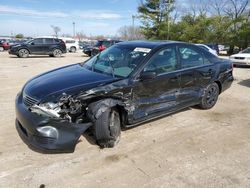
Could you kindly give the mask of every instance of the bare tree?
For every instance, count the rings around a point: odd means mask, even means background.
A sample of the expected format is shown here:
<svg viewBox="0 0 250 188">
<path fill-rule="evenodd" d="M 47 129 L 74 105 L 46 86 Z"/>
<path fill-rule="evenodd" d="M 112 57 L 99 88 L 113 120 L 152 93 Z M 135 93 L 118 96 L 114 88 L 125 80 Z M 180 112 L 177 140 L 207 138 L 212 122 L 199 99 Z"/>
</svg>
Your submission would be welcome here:
<svg viewBox="0 0 250 188">
<path fill-rule="evenodd" d="M 247 11 L 249 15 L 250 10 L 247 10 L 248 7 L 249 9 L 249 0 L 228 0 L 227 6 L 225 8 L 225 10 L 224 10 L 227 15 L 233 19 L 237 19 L 238 18 Z"/>
<path fill-rule="evenodd" d="M 139 27 L 128 26 L 125 26 L 121 27 L 118 31 L 118 33 L 121 39 L 126 40 L 135 40 L 144 39 L 144 37 Z"/>
<path fill-rule="evenodd" d="M 61 28 L 57 26 L 51 25 L 52 28 L 56 37 L 58 37 L 58 34 L 61 30 Z"/>
<path fill-rule="evenodd" d="M 77 32 L 76 34 L 76 38 L 77 37 L 79 41 L 81 41 L 86 38 L 88 37 L 84 34 L 84 32 L 82 30 L 81 32 Z"/>
<path fill-rule="evenodd" d="M 229 0 L 213 0 L 210 4 L 211 10 L 210 8 L 210 13 L 213 14 L 214 14 L 214 12 L 219 16 L 221 17 L 222 16 L 226 6 L 228 2 L 227 1 Z"/>
</svg>

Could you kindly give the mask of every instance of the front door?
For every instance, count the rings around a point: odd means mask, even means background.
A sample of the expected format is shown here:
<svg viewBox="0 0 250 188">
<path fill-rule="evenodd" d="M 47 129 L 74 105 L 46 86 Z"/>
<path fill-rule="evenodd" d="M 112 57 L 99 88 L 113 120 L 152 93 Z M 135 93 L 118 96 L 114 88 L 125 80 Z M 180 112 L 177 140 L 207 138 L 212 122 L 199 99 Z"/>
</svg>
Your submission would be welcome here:
<svg viewBox="0 0 250 188">
<path fill-rule="evenodd" d="M 34 39 L 30 44 L 29 48 L 31 52 L 32 53 L 37 54 L 41 54 L 43 52 L 44 48 L 44 39 L 40 38 L 36 38 L 38 39 Z"/>
<path fill-rule="evenodd" d="M 178 106 L 177 96 L 179 89 L 180 74 L 178 70 L 178 63 L 176 49 L 175 47 L 169 47 L 161 50 L 154 55 L 145 66 L 141 74 L 141 76 L 143 72 L 155 72 L 157 77 L 150 79 L 146 79 L 144 80 L 138 79 L 135 83 L 133 91 L 133 98 L 136 107 L 134 113 L 134 121 L 145 119 L 159 115 L 164 112 L 170 111 L 174 109 Z"/>
</svg>

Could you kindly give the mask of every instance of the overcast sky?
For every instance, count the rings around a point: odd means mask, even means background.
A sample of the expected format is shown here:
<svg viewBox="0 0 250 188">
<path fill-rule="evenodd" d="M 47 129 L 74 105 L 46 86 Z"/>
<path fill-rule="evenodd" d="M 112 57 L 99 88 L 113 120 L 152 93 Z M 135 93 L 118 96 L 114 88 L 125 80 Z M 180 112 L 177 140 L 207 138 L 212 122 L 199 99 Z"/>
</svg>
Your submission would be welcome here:
<svg viewBox="0 0 250 188">
<path fill-rule="evenodd" d="M 140 0 L 75 0 L 73 1 L 67 0 L 0 0 L 0 27 L 1 25 L 0 35 L 15 35 L 19 33 L 22 33 L 27 36 L 52 35 L 53 31 L 51 25 L 59 26 L 61 30 L 60 34 L 73 34 L 73 22 L 75 22 L 77 32 L 83 32 L 88 35 L 115 35 L 120 27 L 126 25 L 132 25 L 132 15 L 137 15 L 137 8 Z M 187 6 L 188 0 L 178 0 L 178 3 L 183 7 Z M 136 20 L 135 24 L 138 25 L 140 21 Z"/>
</svg>

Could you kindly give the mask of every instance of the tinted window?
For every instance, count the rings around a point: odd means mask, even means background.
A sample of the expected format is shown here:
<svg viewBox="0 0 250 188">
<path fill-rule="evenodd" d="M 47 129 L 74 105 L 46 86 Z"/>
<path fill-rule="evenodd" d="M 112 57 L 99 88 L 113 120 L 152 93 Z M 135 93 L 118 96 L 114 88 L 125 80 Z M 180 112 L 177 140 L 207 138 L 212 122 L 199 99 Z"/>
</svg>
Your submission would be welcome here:
<svg viewBox="0 0 250 188">
<path fill-rule="evenodd" d="M 32 42 L 35 44 L 43 44 L 43 39 L 41 38 L 37 38 L 39 39 L 34 39 Z"/>
<path fill-rule="evenodd" d="M 177 69 L 177 61 L 175 48 L 167 48 L 160 51 L 154 56 L 153 57 L 150 61 L 148 65 L 144 68 L 144 71 L 154 71 L 158 74 L 167 73 L 173 71 Z"/>
<path fill-rule="evenodd" d="M 103 41 L 103 42 L 102 46 L 103 44 L 105 47 L 109 47 L 113 44 L 110 44 L 113 42 L 109 41 Z"/>
<path fill-rule="evenodd" d="M 75 43 L 75 41 L 73 40 L 66 40 L 66 43 Z"/>
<path fill-rule="evenodd" d="M 54 39 L 52 38 L 46 38 L 45 41 L 46 44 L 53 44 L 54 43 Z"/>
<path fill-rule="evenodd" d="M 140 64 L 151 50 L 152 49 L 146 48 L 137 47 L 129 46 L 122 46 L 116 45 L 118 46 L 112 46 L 106 50 L 102 51 L 99 55 L 95 56 L 89 60 L 84 64 L 84 67 L 90 70 L 101 73 L 106 74 L 112 75 L 116 77 L 128 77 L 133 70 Z"/>
<path fill-rule="evenodd" d="M 242 53 L 250 53 L 250 48 L 248 48 L 244 50 L 243 49 Z"/>
<path fill-rule="evenodd" d="M 204 60 L 203 59 L 203 55 L 199 52 L 192 48 L 186 47 L 181 47 L 180 49 L 179 47 L 180 54 L 181 64 L 182 68 L 187 68 L 203 65 Z"/>
</svg>

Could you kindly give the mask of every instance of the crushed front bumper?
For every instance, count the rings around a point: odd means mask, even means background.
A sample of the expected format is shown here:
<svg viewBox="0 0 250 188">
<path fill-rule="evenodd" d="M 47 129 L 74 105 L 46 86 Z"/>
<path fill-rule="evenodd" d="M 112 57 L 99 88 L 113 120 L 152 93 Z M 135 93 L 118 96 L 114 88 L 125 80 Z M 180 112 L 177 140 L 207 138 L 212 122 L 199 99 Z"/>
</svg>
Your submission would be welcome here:
<svg viewBox="0 0 250 188">
<path fill-rule="evenodd" d="M 19 134 L 22 139 L 30 148 L 39 152 L 46 153 L 65 153 L 74 152 L 75 146 L 79 138 L 92 124 L 92 123 L 77 124 L 68 122 L 68 121 L 60 119 L 53 119 L 40 116 L 34 113 L 30 112 L 26 105 L 22 101 L 22 95 L 18 95 L 16 99 L 16 128 Z"/>
</svg>

